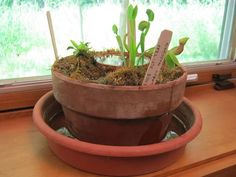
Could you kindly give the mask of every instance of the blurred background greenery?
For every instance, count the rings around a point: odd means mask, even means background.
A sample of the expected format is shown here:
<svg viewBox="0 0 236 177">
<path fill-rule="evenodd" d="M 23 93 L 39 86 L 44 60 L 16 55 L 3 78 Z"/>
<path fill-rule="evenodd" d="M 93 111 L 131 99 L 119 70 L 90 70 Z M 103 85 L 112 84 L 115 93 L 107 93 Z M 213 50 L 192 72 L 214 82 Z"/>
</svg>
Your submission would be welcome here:
<svg viewBox="0 0 236 177">
<path fill-rule="evenodd" d="M 94 49 L 101 50 L 106 48 L 117 47 L 114 35 L 113 34 L 111 28 L 114 23 L 119 24 L 119 18 L 122 0 L 0 0 L 0 79 L 46 75 L 50 75 L 50 65 L 54 62 L 54 57 L 49 34 L 46 18 L 46 11 L 50 10 L 52 14 L 55 33 L 58 47 L 59 55 L 64 56 L 70 54 L 66 51 L 70 38 L 78 41 L 82 40 L 89 42 Z M 188 36 L 190 39 L 184 52 L 179 58 L 181 62 L 191 62 L 215 60 L 218 59 L 218 53 L 224 12 L 225 0 L 137 0 L 129 2 L 139 6 L 139 15 L 138 20 L 146 17 L 145 10 L 150 7 L 155 13 L 155 19 L 151 26 L 150 32 L 147 37 L 147 46 L 154 46 L 162 29 L 171 29 L 174 33 L 171 45 L 177 45 L 179 38 Z"/>
</svg>

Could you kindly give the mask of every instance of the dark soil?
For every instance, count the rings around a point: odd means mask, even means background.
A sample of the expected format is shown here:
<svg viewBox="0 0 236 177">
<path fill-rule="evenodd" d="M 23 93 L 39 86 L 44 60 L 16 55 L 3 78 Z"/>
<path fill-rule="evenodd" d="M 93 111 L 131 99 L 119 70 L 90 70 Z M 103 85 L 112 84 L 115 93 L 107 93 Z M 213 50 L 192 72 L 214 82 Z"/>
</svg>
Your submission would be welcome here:
<svg viewBox="0 0 236 177">
<path fill-rule="evenodd" d="M 56 61 L 52 67 L 52 69 L 61 73 L 71 78 L 79 80 L 83 82 L 92 82 L 110 85 L 122 86 L 126 85 L 133 86 L 141 85 L 145 75 L 148 65 L 140 66 L 132 68 L 128 67 L 119 67 L 101 64 L 96 61 L 92 55 L 90 56 L 81 56 L 77 57 L 73 56 L 69 56 Z M 168 69 L 164 64 L 162 70 L 157 80 L 157 84 L 161 83 L 160 84 L 177 79 L 183 74 L 182 68 L 178 67 L 172 70 Z M 102 55 L 100 52 L 98 56 Z"/>
</svg>

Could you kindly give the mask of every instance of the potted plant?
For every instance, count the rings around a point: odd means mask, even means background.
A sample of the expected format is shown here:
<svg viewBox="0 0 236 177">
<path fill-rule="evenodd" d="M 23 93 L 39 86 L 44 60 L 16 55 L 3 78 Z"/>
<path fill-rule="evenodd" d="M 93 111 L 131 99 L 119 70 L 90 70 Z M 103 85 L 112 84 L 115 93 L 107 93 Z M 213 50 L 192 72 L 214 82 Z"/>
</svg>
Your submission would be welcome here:
<svg viewBox="0 0 236 177">
<path fill-rule="evenodd" d="M 71 40 L 72 45 L 67 49 L 74 49 L 73 55 L 55 61 L 52 67 L 53 93 L 57 101 L 62 105 L 65 116 L 67 127 L 73 136 L 81 140 L 98 144 L 117 145 L 139 145 L 155 143 L 161 141 L 165 135 L 171 119 L 171 112 L 179 106 L 183 98 L 187 76 L 186 72 L 179 63 L 176 56 L 181 53 L 188 38 L 181 38 L 178 46 L 167 51 L 168 47 L 166 45 L 161 57 L 165 59 L 159 63 L 159 70 L 154 72 L 155 78 L 153 84 L 145 84 L 145 77 L 147 80 L 150 70 L 153 75 L 153 69 L 151 65 L 155 63 L 155 56 L 158 52 L 160 46 L 158 46 L 145 50 L 145 38 L 149 30 L 151 22 L 154 20 L 154 13 L 149 8 L 146 12 L 148 19 L 140 22 L 138 28 L 140 31 L 140 39 L 138 43 L 136 40 L 136 18 L 138 10 L 138 6 L 129 5 L 127 12 L 127 21 L 128 31 L 124 38 L 119 36 L 117 26 L 113 25 L 112 29 L 118 42 L 119 50 L 112 49 L 98 52 L 91 50 L 88 43 L 82 42 L 78 45 L 75 41 Z M 101 63 L 108 58 L 119 59 L 121 64 L 120 66 L 113 66 Z"/>
</svg>

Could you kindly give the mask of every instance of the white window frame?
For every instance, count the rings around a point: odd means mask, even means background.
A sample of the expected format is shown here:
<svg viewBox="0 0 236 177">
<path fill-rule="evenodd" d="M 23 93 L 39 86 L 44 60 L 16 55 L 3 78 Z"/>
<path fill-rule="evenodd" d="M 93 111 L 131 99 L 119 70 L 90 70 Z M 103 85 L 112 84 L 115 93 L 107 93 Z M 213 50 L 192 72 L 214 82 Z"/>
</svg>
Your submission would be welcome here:
<svg viewBox="0 0 236 177">
<path fill-rule="evenodd" d="M 227 0 L 225 5 L 225 9 L 224 14 L 223 23 L 221 37 L 219 51 L 219 58 L 223 59 L 227 54 L 229 54 L 228 58 L 232 59 L 230 60 L 235 60 L 235 55 L 236 54 L 232 53 L 236 51 L 233 51 L 233 47 L 235 48 L 235 46 L 233 46 L 233 37 L 232 39 L 233 33 L 234 32 L 236 31 L 232 29 L 235 29 L 235 23 L 236 9 L 236 0 Z"/>
</svg>

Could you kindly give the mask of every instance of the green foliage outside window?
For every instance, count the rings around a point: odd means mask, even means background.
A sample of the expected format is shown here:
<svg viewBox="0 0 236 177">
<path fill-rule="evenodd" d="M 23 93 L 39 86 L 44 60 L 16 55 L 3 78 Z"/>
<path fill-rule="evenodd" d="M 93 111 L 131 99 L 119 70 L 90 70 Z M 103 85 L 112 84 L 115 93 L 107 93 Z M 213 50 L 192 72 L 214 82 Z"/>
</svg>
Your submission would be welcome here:
<svg viewBox="0 0 236 177">
<path fill-rule="evenodd" d="M 82 20 L 79 19 L 63 21 L 55 22 L 59 27 L 54 29 L 56 33 L 56 37 L 60 46 L 62 38 L 69 42 L 69 38 L 63 34 L 57 34 L 58 28 L 73 29 L 73 23 L 81 24 L 79 29 L 74 29 L 75 33 L 85 37 L 84 41 L 92 42 L 90 46 L 96 49 L 97 46 L 101 46 L 101 49 L 107 48 L 116 47 L 116 43 L 112 43 L 114 35 L 110 28 L 115 23 L 120 24 L 110 17 L 119 10 L 120 6 L 121 0 L 115 0 L 111 1 L 105 0 L 9 0 L 1 0 L 0 6 L 0 79 L 12 78 L 19 77 L 45 75 L 50 74 L 50 66 L 53 61 L 53 53 L 47 25 L 45 11 L 49 9 L 54 14 L 59 15 L 62 19 L 69 15 L 78 14 Z M 145 39 L 146 42 L 151 44 L 156 43 L 160 31 L 165 28 L 173 30 L 175 38 L 173 43 L 169 48 L 178 45 L 178 39 L 184 36 L 188 36 L 191 39 L 186 47 L 183 55 L 181 55 L 180 62 L 207 61 L 217 59 L 221 33 L 225 1 L 223 0 L 135 0 L 132 4 L 138 4 L 140 9 L 142 7 L 144 12 L 148 7 L 155 11 L 156 17 L 152 24 L 153 31 L 149 30 L 149 38 Z M 63 24 L 71 21 L 71 27 Z M 144 18 L 147 14 L 143 14 L 140 18 Z M 108 28 L 103 24 L 108 23 Z M 110 33 L 105 32 L 105 27 Z M 82 39 L 78 37 L 77 41 Z M 95 14 L 93 18 L 91 14 Z M 147 48 L 151 47 L 147 45 Z"/>
</svg>

